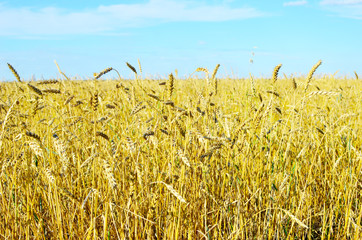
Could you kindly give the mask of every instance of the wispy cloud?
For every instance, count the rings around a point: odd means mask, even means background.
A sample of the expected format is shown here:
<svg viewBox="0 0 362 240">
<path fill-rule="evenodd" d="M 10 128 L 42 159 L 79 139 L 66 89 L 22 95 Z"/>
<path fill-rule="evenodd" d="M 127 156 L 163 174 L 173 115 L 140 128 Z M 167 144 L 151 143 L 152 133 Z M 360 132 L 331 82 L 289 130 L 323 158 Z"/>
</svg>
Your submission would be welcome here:
<svg viewBox="0 0 362 240">
<path fill-rule="evenodd" d="M 125 28 L 146 26 L 166 22 L 180 22 L 191 21 L 214 22 L 237 20 L 260 17 L 265 14 L 254 8 L 232 8 L 226 4 L 214 5 L 203 4 L 197 1 L 155 0 L 151 0 L 147 2 L 139 4 L 124 4 L 110 5 L 106 6 L 102 5 L 93 9 L 87 9 L 80 11 L 50 7 L 40 9 L 28 8 L 9 8 L 0 4 L 0 35 L 5 36 L 41 36 L 52 35 L 113 33 Z"/>
<path fill-rule="evenodd" d="M 362 4 L 362 0 L 324 0 L 319 3 L 322 5 L 353 5 Z"/>
<path fill-rule="evenodd" d="M 324 9 L 333 13 L 338 17 L 349 18 L 353 19 L 362 20 L 362 0 L 324 0 L 320 2 L 321 5 Z"/>
<path fill-rule="evenodd" d="M 304 0 L 300 1 L 295 1 L 285 2 L 284 1 L 283 6 L 299 6 L 306 5 L 308 2 Z"/>
</svg>

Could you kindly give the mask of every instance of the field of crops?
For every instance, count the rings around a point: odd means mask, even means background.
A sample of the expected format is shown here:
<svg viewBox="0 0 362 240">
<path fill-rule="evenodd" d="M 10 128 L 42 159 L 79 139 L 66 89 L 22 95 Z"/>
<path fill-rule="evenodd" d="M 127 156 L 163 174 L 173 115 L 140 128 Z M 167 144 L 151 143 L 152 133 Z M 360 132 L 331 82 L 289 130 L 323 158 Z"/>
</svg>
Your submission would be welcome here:
<svg viewBox="0 0 362 240">
<path fill-rule="evenodd" d="M 95 75 L 94 79 L 79 81 L 70 80 L 63 72 L 59 79 L 43 81 L 23 81 L 13 67 L 9 66 L 14 75 L 14 82 L 0 83 L 0 239 L 7 239 L 262 239 L 362 239 L 362 171 L 361 127 L 362 83 L 357 74 L 353 79 L 337 79 L 332 76 L 313 75 L 322 62 L 318 62 L 303 78 L 277 74 L 282 65 L 277 65 L 270 79 L 217 79 L 218 65 L 213 72 L 201 67 L 187 79 L 180 79 L 174 74 L 163 80 L 143 79 L 141 69 L 127 64 L 136 77 L 132 80 L 106 80 L 107 73 L 116 69 L 109 68 Z"/>
</svg>

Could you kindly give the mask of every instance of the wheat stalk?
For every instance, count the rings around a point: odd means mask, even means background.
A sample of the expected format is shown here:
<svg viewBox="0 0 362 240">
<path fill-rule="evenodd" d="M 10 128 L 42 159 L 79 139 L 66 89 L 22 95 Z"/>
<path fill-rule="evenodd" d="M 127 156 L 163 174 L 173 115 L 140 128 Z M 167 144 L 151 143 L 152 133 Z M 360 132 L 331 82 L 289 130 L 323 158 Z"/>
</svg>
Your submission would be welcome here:
<svg viewBox="0 0 362 240">
<path fill-rule="evenodd" d="M 217 64 L 213 72 L 212 76 L 214 95 L 217 95 L 218 82 L 216 76 L 217 73 L 220 66 L 220 64 Z"/>
<path fill-rule="evenodd" d="M 7 112 L 3 121 L 2 122 L 2 131 L 0 135 L 0 154 L 2 151 L 3 136 L 4 137 L 6 123 L 8 122 L 9 118 L 11 115 L 13 111 L 14 106 L 19 103 L 18 99 L 16 99 L 10 107 Z"/>
<path fill-rule="evenodd" d="M 68 81 L 70 80 L 61 70 L 59 66 L 56 61 L 54 61 L 58 70 L 60 74 L 64 76 Z"/>
</svg>

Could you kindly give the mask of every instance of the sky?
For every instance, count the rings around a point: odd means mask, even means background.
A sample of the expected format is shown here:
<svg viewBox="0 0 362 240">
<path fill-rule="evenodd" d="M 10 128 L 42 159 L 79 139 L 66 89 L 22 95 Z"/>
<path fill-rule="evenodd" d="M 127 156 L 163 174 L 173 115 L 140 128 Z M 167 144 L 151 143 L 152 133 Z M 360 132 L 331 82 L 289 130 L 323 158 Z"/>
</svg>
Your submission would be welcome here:
<svg viewBox="0 0 362 240">
<path fill-rule="evenodd" d="M 279 74 L 307 75 L 311 67 L 320 60 L 324 61 L 316 73 L 331 74 L 336 73 L 340 76 L 354 76 L 354 70 L 362 76 L 362 0 L 317 0 L 279 1 L 261 0 L 257 1 L 245 0 L 108 0 L 101 1 L 89 0 L 59 0 L 55 1 L 25 0 L 0 0 L 0 81 L 15 81 L 14 77 L 6 64 L 10 63 L 24 80 L 38 80 L 61 77 L 54 62 L 56 60 L 63 72 L 71 78 L 86 79 L 108 67 L 112 67 L 118 70 L 123 78 L 130 78 L 134 76 L 126 65 L 126 61 L 138 69 L 138 59 L 142 66 L 142 76 L 150 78 L 164 78 L 177 69 L 179 78 L 186 78 L 199 67 L 208 68 L 211 73 L 217 64 L 222 64 L 217 77 L 247 77 L 251 74 L 257 77 L 271 77 L 274 67 L 279 64 L 283 64 Z M 105 78 L 117 77 L 112 73 Z"/>
</svg>

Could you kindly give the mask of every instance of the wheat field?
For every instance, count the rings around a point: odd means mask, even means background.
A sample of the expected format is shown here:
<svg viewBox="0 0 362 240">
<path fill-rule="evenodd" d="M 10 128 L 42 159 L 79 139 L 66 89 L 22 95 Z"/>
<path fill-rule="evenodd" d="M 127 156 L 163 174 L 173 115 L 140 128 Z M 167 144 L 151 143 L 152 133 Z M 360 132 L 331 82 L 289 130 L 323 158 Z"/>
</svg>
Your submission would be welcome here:
<svg viewBox="0 0 362 240">
<path fill-rule="evenodd" d="M 362 239 L 362 198 L 361 99 L 362 83 L 358 78 L 338 79 L 332 75 L 314 75 L 321 62 L 317 62 L 305 76 L 278 76 L 282 65 L 276 66 L 270 79 L 250 78 L 245 79 L 217 78 L 218 64 L 213 71 L 200 67 L 188 79 L 179 79 L 175 73 L 163 80 L 143 79 L 141 66 L 137 69 L 127 62 L 128 69 L 136 75 L 133 80 L 107 79 L 107 73 L 116 69 L 108 68 L 94 75 L 93 79 L 78 81 L 71 80 L 59 69 L 61 78 L 43 81 L 24 81 L 9 63 L 9 68 L 14 74 L 14 82 L 0 83 L 0 179 L 0 239 Z"/>
</svg>

